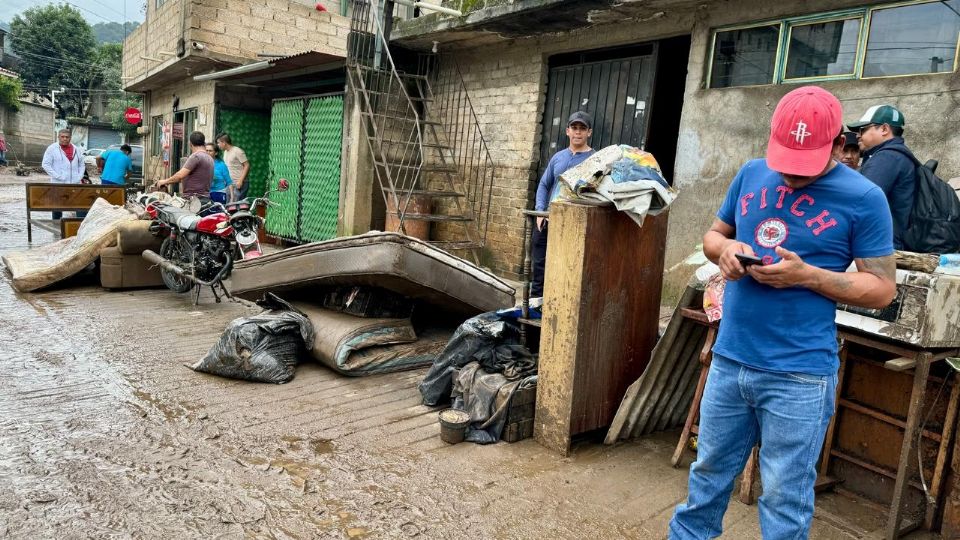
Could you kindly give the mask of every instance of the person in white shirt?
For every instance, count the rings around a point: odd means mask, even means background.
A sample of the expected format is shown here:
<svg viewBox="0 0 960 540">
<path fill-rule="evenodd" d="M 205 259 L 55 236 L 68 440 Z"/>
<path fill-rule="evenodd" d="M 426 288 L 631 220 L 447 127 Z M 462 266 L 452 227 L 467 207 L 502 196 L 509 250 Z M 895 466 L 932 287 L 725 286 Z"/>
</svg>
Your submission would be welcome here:
<svg viewBox="0 0 960 540">
<path fill-rule="evenodd" d="M 83 160 L 83 152 L 75 145 L 71 143 L 71 130 L 63 129 L 58 132 L 58 141 L 48 146 L 44 153 L 42 161 L 42 167 L 53 183 L 70 184 L 70 183 L 81 184 L 86 169 Z M 62 212 L 52 212 L 54 220 L 62 219 Z M 86 212 L 78 212 L 78 217 L 84 217 Z"/>
</svg>

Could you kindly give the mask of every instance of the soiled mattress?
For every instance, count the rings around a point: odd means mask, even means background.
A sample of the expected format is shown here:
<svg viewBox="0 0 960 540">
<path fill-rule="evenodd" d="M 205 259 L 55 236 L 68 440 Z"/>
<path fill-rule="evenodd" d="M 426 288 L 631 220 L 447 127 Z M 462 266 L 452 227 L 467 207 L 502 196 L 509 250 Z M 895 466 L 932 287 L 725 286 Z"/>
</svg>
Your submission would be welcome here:
<svg viewBox="0 0 960 540">
<path fill-rule="evenodd" d="M 311 301 L 319 297 L 311 291 L 334 285 L 366 285 L 380 287 L 443 310 L 470 315 L 499 309 L 514 304 L 514 289 L 492 274 L 466 261 L 421 241 L 401 234 L 377 232 L 302 245 L 237 263 L 232 273 L 231 290 L 234 295 L 250 300 L 259 300 L 266 292 L 273 292 L 288 300 Z"/>
<path fill-rule="evenodd" d="M 448 330 L 426 329 L 417 334 L 414 330 L 409 319 L 362 318 L 329 310 L 305 302 L 289 302 L 290 306 L 307 317 L 313 326 L 314 338 L 308 348 L 315 359 L 330 368 L 342 374 L 356 376 L 407 370 L 430 365 L 444 348 L 452 333 Z"/>
<path fill-rule="evenodd" d="M 28 292 L 43 288 L 74 275 L 96 260 L 103 248 L 117 244 L 117 229 L 120 223 L 137 219 L 136 215 L 122 207 L 112 205 L 99 197 L 91 207 L 79 228 L 76 236 L 32 249 L 4 254 L 2 260 L 11 273 L 13 286 L 19 291 Z"/>
</svg>

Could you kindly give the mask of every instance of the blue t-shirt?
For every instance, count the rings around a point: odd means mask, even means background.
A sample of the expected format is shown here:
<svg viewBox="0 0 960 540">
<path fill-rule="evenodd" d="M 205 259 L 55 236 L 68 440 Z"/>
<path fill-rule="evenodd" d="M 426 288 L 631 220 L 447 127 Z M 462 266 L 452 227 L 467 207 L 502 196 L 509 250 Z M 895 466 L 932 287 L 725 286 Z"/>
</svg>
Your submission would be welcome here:
<svg viewBox="0 0 960 540">
<path fill-rule="evenodd" d="M 233 184 L 232 180 L 229 174 L 229 170 L 225 162 L 219 158 L 214 160 L 214 175 L 210 190 L 216 192 L 222 192 L 226 191 L 227 187 Z"/>
<path fill-rule="evenodd" d="M 855 259 L 886 256 L 893 254 L 891 214 L 882 190 L 854 170 L 838 164 L 827 174 L 805 188 L 791 189 L 784 183 L 780 174 L 768 168 L 764 159 L 756 159 L 745 164 L 731 184 L 717 217 L 735 228 L 735 239 L 752 246 L 757 255 L 768 263 L 779 262 L 775 247 L 780 246 L 795 253 L 807 263 L 831 271 L 844 272 Z M 759 283 L 748 275 L 726 284 L 723 302 L 723 315 L 714 349 L 716 354 L 760 370 L 826 375 L 836 374 L 838 367 L 834 301 L 804 287 L 778 289 Z"/>
<path fill-rule="evenodd" d="M 114 149 L 103 152 L 100 156 L 104 161 L 104 167 L 101 176 L 101 182 L 107 184 L 124 184 L 127 171 L 132 170 L 132 162 L 129 156 L 120 150 Z"/>
<path fill-rule="evenodd" d="M 561 174 L 578 165 L 596 152 L 592 149 L 586 151 L 575 153 L 568 148 L 555 153 L 549 161 L 539 182 L 536 197 L 536 204 L 535 208 L 538 212 L 547 210 L 552 199 L 556 191 L 556 184 Z"/>
</svg>

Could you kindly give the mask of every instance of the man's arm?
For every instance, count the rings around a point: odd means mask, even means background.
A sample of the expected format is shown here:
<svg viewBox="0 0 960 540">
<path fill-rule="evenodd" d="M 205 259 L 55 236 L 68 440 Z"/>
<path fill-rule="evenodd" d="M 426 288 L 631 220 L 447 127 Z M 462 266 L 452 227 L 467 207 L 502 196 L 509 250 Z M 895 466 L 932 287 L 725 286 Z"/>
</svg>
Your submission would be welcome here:
<svg viewBox="0 0 960 540">
<path fill-rule="evenodd" d="M 102 170 L 104 168 L 105 164 L 105 159 L 101 156 L 96 156 L 95 160 L 96 166 L 97 164 L 98 169 Z"/>
<path fill-rule="evenodd" d="M 879 309 L 890 305 L 896 294 L 895 276 L 896 266 L 894 255 L 871 258 L 861 258 L 855 259 L 858 272 L 835 272 L 810 265 L 805 262 L 795 253 L 777 246 L 776 253 L 783 259 L 776 264 L 765 266 L 754 265 L 748 268 L 748 273 L 759 282 L 777 288 L 803 286 L 837 302 L 861 307 Z"/>
<path fill-rule="evenodd" d="M 183 167 L 176 173 L 172 176 L 166 179 L 161 180 L 156 183 L 156 187 L 164 187 L 162 186 L 178 183 L 180 182 L 190 174 L 191 170 L 185 167 Z"/>
<path fill-rule="evenodd" d="M 752 246 L 735 240 L 735 228 L 717 217 L 703 239 L 703 251 L 707 258 L 719 266 L 725 279 L 733 281 L 740 279 L 747 273 L 736 257 L 735 253 L 741 253 L 749 255 L 755 255 Z"/>
<path fill-rule="evenodd" d="M 54 154 L 48 149 L 44 153 L 41 166 L 47 175 L 51 177 L 52 181 L 56 179 L 56 172 L 53 167 L 53 160 Z"/>
<path fill-rule="evenodd" d="M 865 162 L 859 171 L 864 176 L 881 188 L 885 195 L 889 196 L 892 191 L 900 172 L 896 151 L 885 151 L 881 150 L 876 153 Z"/>
<path fill-rule="evenodd" d="M 238 187 L 242 188 L 243 185 L 245 185 L 250 168 L 250 161 L 245 161 L 242 165 L 242 169 L 239 181 L 237 183 Z"/>
</svg>

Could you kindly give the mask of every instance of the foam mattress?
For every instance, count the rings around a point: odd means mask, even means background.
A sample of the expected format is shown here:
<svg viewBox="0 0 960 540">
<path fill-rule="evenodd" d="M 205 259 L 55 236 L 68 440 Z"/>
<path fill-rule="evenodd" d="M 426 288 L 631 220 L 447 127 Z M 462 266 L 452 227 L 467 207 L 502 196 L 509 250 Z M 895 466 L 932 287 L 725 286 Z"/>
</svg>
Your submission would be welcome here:
<svg viewBox="0 0 960 540">
<path fill-rule="evenodd" d="M 401 234 L 376 232 L 298 246 L 253 259 L 237 262 L 232 273 L 230 288 L 234 295 L 250 300 L 258 300 L 270 291 L 290 300 L 311 301 L 318 297 L 321 289 L 334 285 L 366 285 L 380 287 L 441 309 L 470 315 L 499 309 L 514 304 L 514 289 L 492 274 L 466 261 L 421 241 Z"/>
</svg>

